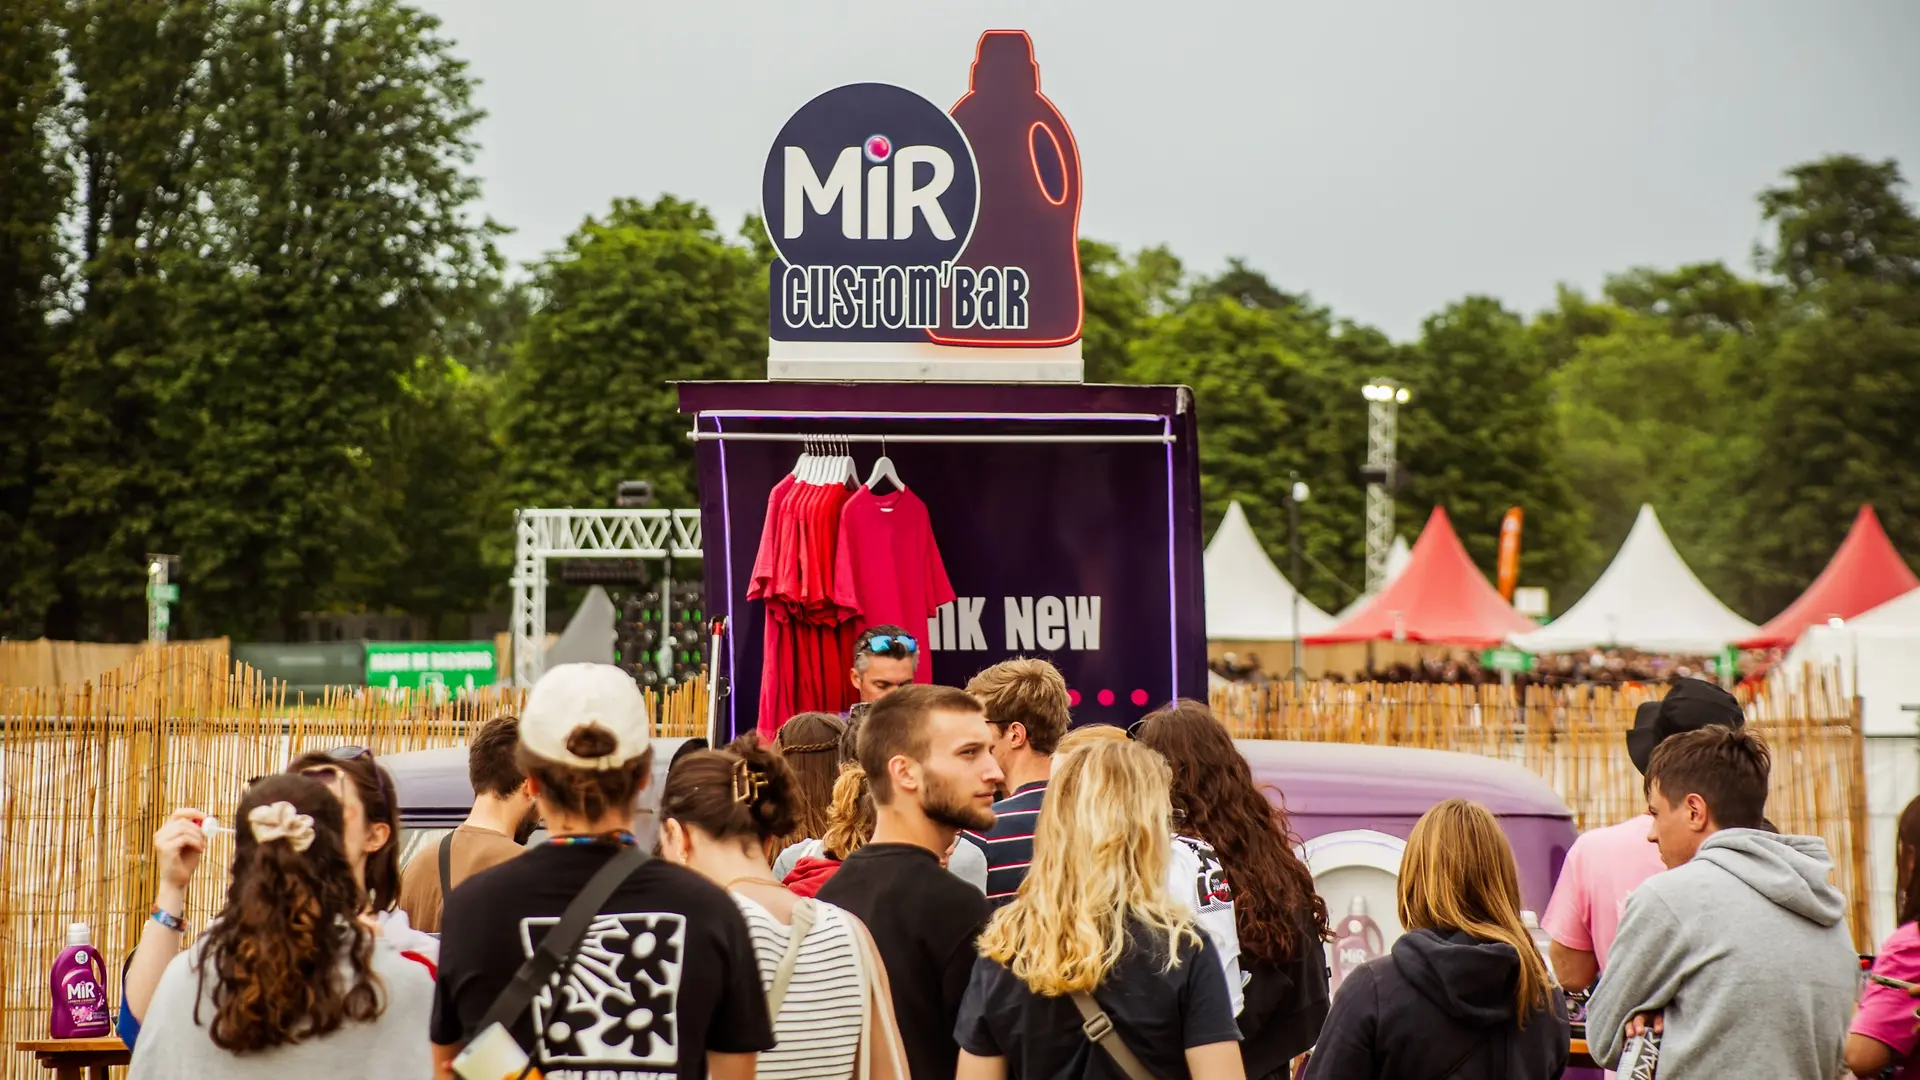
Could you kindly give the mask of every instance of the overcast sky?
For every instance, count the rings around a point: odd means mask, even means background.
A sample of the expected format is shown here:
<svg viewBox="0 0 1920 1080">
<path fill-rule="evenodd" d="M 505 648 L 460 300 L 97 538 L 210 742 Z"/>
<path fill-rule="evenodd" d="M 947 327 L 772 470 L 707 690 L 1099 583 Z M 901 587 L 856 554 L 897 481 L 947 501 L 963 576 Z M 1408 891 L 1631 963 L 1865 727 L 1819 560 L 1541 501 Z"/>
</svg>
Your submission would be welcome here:
<svg viewBox="0 0 1920 1080">
<path fill-rule="evenodd" d="M 1433 310 L 1469 292 L 1489 293 L 1528 312 L 1549 304 L 1557 281 L 1594 289 L 1611 270 L 1720 258 L 1746 269 L 1762 232 L 1753 196 L 1790 165 L 1836 151 L 1899 160 L 1910 179 L 1920 172 L 1920 2 L 1653 2 L 1243 2 L 925 0 L 699 0 L 426 0 L 479 78 L 484 211 L 514 231 L 501 246 L 514 262 L 538 258 L 616 197 L 674 194 L 707 204 L 730 232 L 756 206 L 765 153 L 785 118 L 815 93 L 849 81 L 893 81 L 946 107 L 963 91 L 978 32 L 1003 25 L 1031 30 L 1045 90 L 1076 132 L 1086 179 L 1081 233 L 1130 248 L 1164 243 L 1200 272 L 1242 255 L 1280 284 L 1405 340 Z"/>
</svg>

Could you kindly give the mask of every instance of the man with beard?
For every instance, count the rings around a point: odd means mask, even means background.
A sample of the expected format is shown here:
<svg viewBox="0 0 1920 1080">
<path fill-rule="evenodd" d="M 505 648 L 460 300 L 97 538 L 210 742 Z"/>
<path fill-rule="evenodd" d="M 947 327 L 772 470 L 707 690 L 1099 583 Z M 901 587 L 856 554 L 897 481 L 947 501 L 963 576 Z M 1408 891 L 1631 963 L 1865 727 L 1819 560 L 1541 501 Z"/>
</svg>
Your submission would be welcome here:
<svg viewBox="0 0 1920 1080">
<path fill-rule="evenodd" d="M 524 776 L 515 759 L 519 743 L 517 717 L 502 716 L 485 724 L 469 748 L 469 779 L 476 797 L 467 820 L 434 845 L 417 849 L 401 875 L 398 902 L 413 928 L 432 934 L 440 931 L 444 894 L 469 877 L 520 855 L 539 818 Z"/>
<path fill-rule="evenodd" d="M 874 703 L 859 729 L 857 758 L 867 777 L 877 819 L 873 839 L 847 857 L 817 898 L 856 914 L 869 928 L 887 970 L 898 1024 L 913 1080 L 951 1080 L 959 1058 L 954 1032 L 959 1008 L 976 959 L 975 942 L 990 914 L 984 895 L 941 867 L 962 829 L 985 831 L 994 825 L 993 805 L 1003 774 L 991 752 L 994 736 L 979 700 L 952 687 L 918 685 L 902 688 Z"/>
</svg>

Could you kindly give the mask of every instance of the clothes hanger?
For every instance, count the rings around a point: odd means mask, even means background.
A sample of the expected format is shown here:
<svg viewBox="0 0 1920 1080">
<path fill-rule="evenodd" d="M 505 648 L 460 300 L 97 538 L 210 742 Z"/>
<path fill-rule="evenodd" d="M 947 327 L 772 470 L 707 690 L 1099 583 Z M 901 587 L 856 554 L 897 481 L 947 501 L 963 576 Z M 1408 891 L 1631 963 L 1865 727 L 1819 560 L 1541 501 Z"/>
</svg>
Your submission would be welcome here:
<svg viewBox="0 0 1920 1080">
<path fill-rule="evenodd" d="M 810 463 L 811 445 L 809 441 L 803 440 L 801 453 L 797 458 L 789 474 L 798 482 L 803 482 L 805 473 Z"/>
<path fill-rule="evenodd" d="M 836 472 L 838 478 L 837 483 L 842 486 L 859 484 L 859 480 L 856 462 L 852 455 L 850 441 L 843 438 L 840 445 L 841 455 Z"/>
<path fill-rule="evenodd" d="M 897 489 L 904 491 L 907 487 L 900 478 L 886 450 L 884 437 L 881 441 L 881 455 L 876 461 L 872 471 L 864 486 L 871 490 L 883 480 L 890 480 Z"/>
</svg>

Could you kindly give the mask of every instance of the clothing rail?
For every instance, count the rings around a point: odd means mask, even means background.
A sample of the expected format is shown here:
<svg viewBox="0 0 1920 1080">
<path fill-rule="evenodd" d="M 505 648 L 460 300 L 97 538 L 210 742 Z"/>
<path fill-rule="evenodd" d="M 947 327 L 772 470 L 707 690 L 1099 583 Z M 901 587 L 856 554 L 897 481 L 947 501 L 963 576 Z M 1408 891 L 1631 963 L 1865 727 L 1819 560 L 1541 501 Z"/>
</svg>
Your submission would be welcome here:
<svg viewBox="0 0 1920 1080">
<path fill-rule="evenodd" d="M 694 430 L 687 436 L 694 441 L 726 441 L 843 443 L 1038 443 L 1073 444 L 1169 444 L 1177 441 L 1173 433 L 1130 435 L 1057 435 L 873 434 L 818 434 L 775 432 L 713 432 Z"/>
</svg>

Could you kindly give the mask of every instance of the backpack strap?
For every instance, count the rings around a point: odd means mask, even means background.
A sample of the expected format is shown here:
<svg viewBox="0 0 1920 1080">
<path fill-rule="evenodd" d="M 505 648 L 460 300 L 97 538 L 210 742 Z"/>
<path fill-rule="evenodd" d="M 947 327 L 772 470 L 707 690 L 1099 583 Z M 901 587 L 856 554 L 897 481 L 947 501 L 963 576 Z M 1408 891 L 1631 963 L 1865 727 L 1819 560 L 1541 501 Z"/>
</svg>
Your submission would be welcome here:
<svg viewBox="0 0 1920 1080">
<path fill-rule="evenodd" d="M 570 960 L 602 907 L 622 883 L 648 860 L 649 854 L 635 846 L 625 846 L 613 855 L 587 883 L 521 966 L 473 1030 L 478 1034 L 496 1023 L 510 1029 L 525 1011 L 538 991 Z"/>
<path fill-rule="evenodd" d="M 447 897 L 451 890 L 451 846 L 454 835 L 454 831 L 449 831 L 438 844 L 438 871 L 443 909 Z"/>
<path fill-rule="evenodd" d="M 783 1005 L 804 939 L 815 923 L 818 912 L 817 903 L 811 900 L 801 900 L 792 910 L 787 947 L 780 961 L 768 992 L 769 1020 L 776 1020 Z"/>
<path fill-rule="evenodd" d="M 1087 992 L 1073 992 L 1070 997 L 1083 1019 L 1082 1029 L 1086 1038 L 1100 1047 L 1130 1080 L 1157 1080 L 1153 1075 L 1124 1042 L 1108 1016 Z"/>
</svg>

